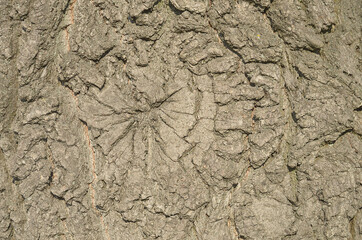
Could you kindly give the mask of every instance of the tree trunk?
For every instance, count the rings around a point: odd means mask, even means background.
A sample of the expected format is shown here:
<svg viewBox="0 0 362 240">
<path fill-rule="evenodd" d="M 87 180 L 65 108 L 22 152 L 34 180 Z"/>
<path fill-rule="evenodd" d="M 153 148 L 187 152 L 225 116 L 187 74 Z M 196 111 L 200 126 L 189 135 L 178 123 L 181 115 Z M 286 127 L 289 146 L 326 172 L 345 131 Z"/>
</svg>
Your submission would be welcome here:
<svg viewBox="0 0 362 240">
<path fill-rule="evenodd" d="M 361 5 L 361 0 L 90 0 L 0 0 L 0 239 L 80 239 L 131 240 L 146 239 L 229 240 L 252 239 L 362 239 L 362 152 Z"/>
</svg>

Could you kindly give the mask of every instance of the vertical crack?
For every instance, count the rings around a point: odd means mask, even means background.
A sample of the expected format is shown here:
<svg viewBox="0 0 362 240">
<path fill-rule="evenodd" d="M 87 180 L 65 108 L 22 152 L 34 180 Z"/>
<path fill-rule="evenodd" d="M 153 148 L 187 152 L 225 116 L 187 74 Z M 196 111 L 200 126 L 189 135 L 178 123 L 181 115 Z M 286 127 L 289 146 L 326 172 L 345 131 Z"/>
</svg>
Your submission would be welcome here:
<svg viewBox="0 0 362 240">
<path fill-rule="evenodd" d="M 84 122 L 82 122 L 84 129 L 85 136 L 87 141 L 89 150 L 91 154 L 90 156 L 91 158 L 92 174 L 93 178 L 91 182 L 90 184 L 89 182 L 90 198 L 91 196 L 92 207 L 100 218 L 100 222 L 107 240 L 111 240 L 108 232 L 108 228 L 105 223 L 104 220 L 103 216 L 100 212 L 95 203 L 95 190 L 93 186 L 94 182 L 97 180 L 96 167 L 96 163 L 95 152 L 90 139 L 89 134 L 89 130 L 87 124 Z"/>
<path fill-rule="evenodd" d="M 69 25 L 73 25 L 74 23 L 74 11 L 75 5 L 77 1 L 78 0 L 72 0 L 71 4 L 70 2 L 69 11 L 70 20 L 71 24 Z M 65 34 L 67 46 L 67 51 L 70 52 L 71 48 L 70 44 L 70 40 L 68 28 L 69 27 L 68 25 L 65 29 Z"/>
<path fill-rule="evenodd" d="M 92 145 L 89 134 L 89 130 L 86 122 L 85 122 L 81 120 L 82 121 L 80 121 L 82 125 L 84 130 L 84 134 L 88 147 L 90 154 L 90 159 L 91 171 L 93 179 L 92 180 L 89 184 L 89 189 L 92 207 L 96 214 L 99 216 L 101 225 L 105 236 L 107 240 L 111 239 L 109 235 L 108 228 L 105 223 L 104 220 L 103 216 L 100 212 L 96 205 L 95 201 L 95 197 L 96 193 L 94 188 L 93 185 L 96 181 L 98 177 L 97 178 L 96 169 L 96 162 L 95 151 Z M 79 108 L 79 102 L 78 98 L 71 89 L 68 89 L 74 100 L 76 104 L 77 108 Z"/>
<path fill-rule="evenodd" d="M 71 23 L 74 24 L 74 12 L 75 2 L 76 4 L 77 0 L 72 0 L 72 2 L 70 6 L 70 11 Z"/>
</svg>

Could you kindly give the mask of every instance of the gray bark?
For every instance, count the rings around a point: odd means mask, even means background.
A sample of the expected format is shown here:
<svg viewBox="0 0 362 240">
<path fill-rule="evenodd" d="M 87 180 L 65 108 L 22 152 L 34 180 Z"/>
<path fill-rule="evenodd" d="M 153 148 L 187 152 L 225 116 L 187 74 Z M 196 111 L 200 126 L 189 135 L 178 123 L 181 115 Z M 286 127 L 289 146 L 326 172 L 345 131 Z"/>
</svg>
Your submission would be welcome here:
<svg viewBox="0 0 362 240">
<path fill-rule="evenodd" d="M 0 239 L 118 239 L 122 240 L 155 239 L 224 240 L 259 239 L 362 239 L 362 153 L 361 10 L 361 0 L 63 0 L 0 0 Z"/>
</svg>

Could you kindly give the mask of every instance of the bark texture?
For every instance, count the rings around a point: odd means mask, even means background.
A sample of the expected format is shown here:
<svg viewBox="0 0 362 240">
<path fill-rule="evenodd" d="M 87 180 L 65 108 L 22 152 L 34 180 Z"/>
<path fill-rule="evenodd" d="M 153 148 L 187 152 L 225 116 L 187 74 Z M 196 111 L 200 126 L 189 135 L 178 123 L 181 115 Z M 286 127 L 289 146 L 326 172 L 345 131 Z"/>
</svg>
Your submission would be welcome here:
<svg viewBox="0 0 362 240">
<path fill-rule="evenodd" d="M 361 5 L 361 0 L 69 0 L 0 0 L 0 239 L 72 239 L 119 240 L 168 239 L 205 240 L 280 239 L 362 239 L 362 152 Z"/>
</svg>

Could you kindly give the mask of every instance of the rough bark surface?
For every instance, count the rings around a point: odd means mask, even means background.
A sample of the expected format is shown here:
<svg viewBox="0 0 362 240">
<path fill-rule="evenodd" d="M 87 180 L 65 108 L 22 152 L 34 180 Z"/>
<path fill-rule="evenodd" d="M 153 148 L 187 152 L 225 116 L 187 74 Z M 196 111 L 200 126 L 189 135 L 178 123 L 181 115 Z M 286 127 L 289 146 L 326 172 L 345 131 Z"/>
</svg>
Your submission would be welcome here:
<svg viewBox="0 0 362 240">
<path fill-rule="evenodd" d="M 361 0 L 62 0 L 0 0 L 0 239 L 96 239 L 113 240 L 164 239 L 217 240 L 271 239 L 362 239 L 362 154 L 361 11 Z"/>
</svg>

